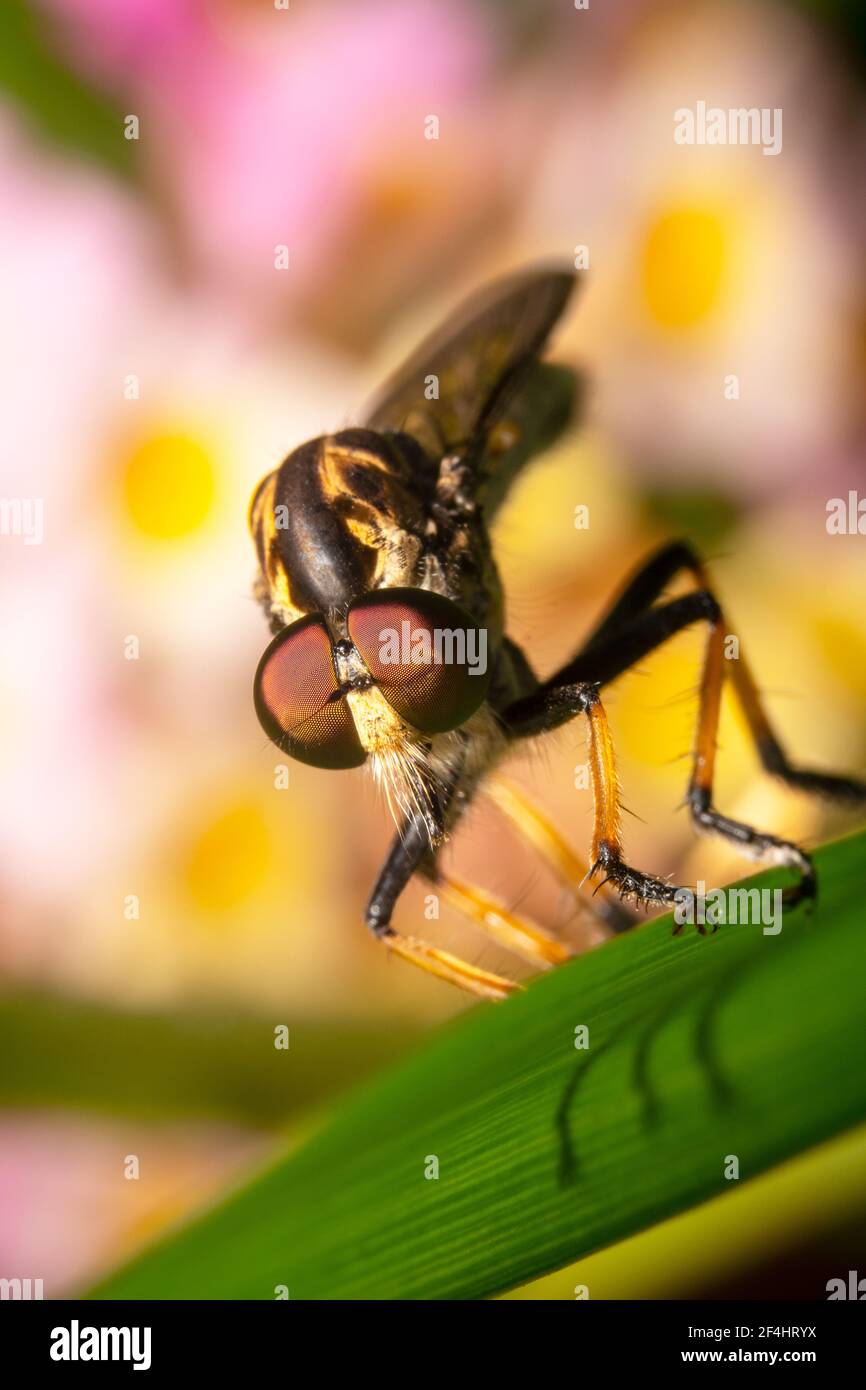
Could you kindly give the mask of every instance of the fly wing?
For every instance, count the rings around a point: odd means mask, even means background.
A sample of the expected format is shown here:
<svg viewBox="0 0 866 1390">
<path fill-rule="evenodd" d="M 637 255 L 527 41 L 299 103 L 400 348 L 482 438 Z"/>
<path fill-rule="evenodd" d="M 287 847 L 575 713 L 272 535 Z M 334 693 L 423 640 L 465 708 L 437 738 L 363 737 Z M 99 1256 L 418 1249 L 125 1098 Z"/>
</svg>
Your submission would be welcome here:
<svg viewBox="0 0 866 1390">
<path fill-rule="evenodd" d="M 467 300 L 450 319 L 428 337 L 388 383 L 367 412 L 364 424 L 380 432 L 399 432 L 413 436 L 432 459 L 453 453 L 481 458 L 489 431 L 520 387 L 535 362 L 574 288 L 576 277 L 569 269 L 538 267 L 493 283 Z"/>
</svg>

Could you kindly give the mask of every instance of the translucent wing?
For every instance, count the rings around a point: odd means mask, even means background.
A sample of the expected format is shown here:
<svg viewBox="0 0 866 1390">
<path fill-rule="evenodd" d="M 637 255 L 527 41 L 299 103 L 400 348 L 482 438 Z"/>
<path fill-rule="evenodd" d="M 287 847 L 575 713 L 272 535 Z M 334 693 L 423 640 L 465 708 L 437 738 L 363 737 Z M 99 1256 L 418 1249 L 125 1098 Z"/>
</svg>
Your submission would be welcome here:
<svg viewBox="0 0 866 1390">
<path fill-rule="evenodd" d="M 427 338 L 384 388 L 367 413 L 365 423 L 373 430 L 401 432 L 413 436 L 433 459 L 455 451 L 467 455 L 483 452 L 489 431 L 520 387 L 565 306 L 574 287 L 576 276 L 569 270 L 541 266 L 493 283 L 466 301 L 448 321 Z"/>
</svg>

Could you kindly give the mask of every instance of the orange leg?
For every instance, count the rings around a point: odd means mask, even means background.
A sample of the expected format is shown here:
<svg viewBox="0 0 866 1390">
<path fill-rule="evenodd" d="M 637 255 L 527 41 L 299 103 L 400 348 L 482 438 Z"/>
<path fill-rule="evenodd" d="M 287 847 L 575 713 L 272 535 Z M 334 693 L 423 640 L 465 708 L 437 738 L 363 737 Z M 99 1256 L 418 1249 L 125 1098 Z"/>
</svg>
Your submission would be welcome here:
<svg viewBox="0 0 866 1390">
<path fill-rule="evenodd" d="M 521 988 L 519 984 L 473 966 L 454 955 L 417 938 L 403 936 L 390 929 L 382 933 L 379 938 L 390 951 L 420 968 L 481 998 L 493 1000 L 502 1000 Z"/>
<path fill-rule="evenodd" d="M 441 873 L 437 876 L 436 883 L 446 900 L 500 944 L 518 954 L 531 963 L 544 969 L 568 960 L 573 953 L 568 945 L 556 940 L 552 935 L 530 920 L 513 912 L 492 895 L 456 877 Z"/>
</svg>

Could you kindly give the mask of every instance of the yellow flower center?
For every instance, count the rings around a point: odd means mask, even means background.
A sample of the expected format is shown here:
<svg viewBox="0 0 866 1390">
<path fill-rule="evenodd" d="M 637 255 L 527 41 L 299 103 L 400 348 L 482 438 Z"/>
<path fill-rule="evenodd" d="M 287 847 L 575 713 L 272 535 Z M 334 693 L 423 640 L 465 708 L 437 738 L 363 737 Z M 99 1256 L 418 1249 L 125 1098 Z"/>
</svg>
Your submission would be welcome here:
<svg viewBox="0 0 866 1390">
<path fill-rule="evenodd" d="M 182 433 L 167 433 L 147 438 L 137 443 L 126 460 L 122 481 L 125 506 L 135 528 L 147 537 L 159 540 L 174 540 L 188 535 L 202 525 L 209 515 L 214 500 L 215 486 L 214 468 L 210 452 L 197 440 Z"/>
<path fill-rule="evenodd" d="M 243 801 L 224 808 L 204 826 L 188 849 L 183 866 L 183 876 L 187 892 L 199 908 L 212 912 L 228 911 L 249 900 L 264 886 L 272 866 L 272 847 L 270 834 L 261 808 L 252 802 Z"/>
<path fill-rule="evenodd" d="M 694 208 L 682 208 L 664 213 L 651 225 L 643 248 L 642 265 L 642 282 L 645 301 L 652 317 L 664 327 L 685 328 L 693 326 L 709 315 L 717 307 L 725 269 L 725 236 L 722 221 L 718 214 Z"/>
</svg>

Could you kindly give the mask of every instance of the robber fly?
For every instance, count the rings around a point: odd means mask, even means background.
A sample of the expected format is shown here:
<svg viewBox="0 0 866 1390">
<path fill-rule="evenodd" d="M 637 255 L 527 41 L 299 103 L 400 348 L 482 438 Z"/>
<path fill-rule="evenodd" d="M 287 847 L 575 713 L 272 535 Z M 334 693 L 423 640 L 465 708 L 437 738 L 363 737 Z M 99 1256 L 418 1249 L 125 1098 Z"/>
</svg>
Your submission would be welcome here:
<svg viewBox="0 0 866 1390">
<path fill-rule="evenodd" d="M 535 738 L 581 715 L 586 723 L 595 814 L 590 857 L 586 871 L 550 825 L 512 791 L 499 802 L 571 883 L 583 880 L 645 907 L 671 903 L 679 890 L 668 881 L 633 867 L 624 859 L 614 748 L 600 691 L 680 630 L 698 622 L 707 628 L 696 738 L 687 801 L 696 829 L 724 836 L 753 859 L 789 866 L 798 873 L 788 901 L 815 894 L 813 863 L 801 847 L 721 815 L 711 799 L 722 680 L 731 679 L 764 767 L 794 787 L 856 803 L 866 797 L 866 784 L 792 766 L 772 731 L 746 660 L 724 662 L 725 619 L 698 556 L 685 541 L 665 545 L 635 573 L 573 657 L 554 674 L 542 679 L 506 630 L 504 602 L 488 529 L 511 483 L 528 461 L 555 440 L 573 417 L 580 384 L 572 370 L 540 360 L 548 337 L 575 290 L 576 276 L 559 268 L 537 267 L 496 283 L 471 299 L 412 355 L 367 412 L 363 424 L 303 443 L 261 482 L 252 499 L 250 521 L 260 568 L 256 589 L 274 633 L 254 676 L 254 706 L 266 733 L 285 754 L 324 769 L 348 769 L 368 763 L 389 801 L 399 828 L 366 908 L 366 921 L 380 942 L 418 966 L 484 997 L 501 998 L 517 986 L 391 926 L 395 903 L 415 871 L 441 884 L 437 855 L 480 786 L 516 741 Z M 477 890 L 448 881 L 460 904 L 483 926 L 542 966 L 569 954 L 552 936 Z M 664 599 L 665 586 L 681 571 L 692 577 L 695 587 L 680 598 Z"/>
</svg>

